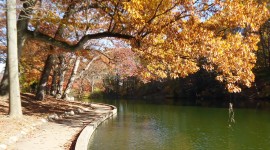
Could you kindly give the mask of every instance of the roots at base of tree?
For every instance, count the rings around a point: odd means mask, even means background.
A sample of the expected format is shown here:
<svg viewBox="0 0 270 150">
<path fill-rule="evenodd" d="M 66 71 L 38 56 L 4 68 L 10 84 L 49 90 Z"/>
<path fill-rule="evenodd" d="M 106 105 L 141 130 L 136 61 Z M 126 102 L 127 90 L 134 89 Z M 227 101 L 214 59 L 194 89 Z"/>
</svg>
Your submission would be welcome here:
<svg viewBox="0 0 270 150">
<path fill-rule="evenodd" d="M 41 101 L 44 100 L 45 96 L 43 93 L 37 93 L 35 98 L 37 101 Z"/>
</svg>

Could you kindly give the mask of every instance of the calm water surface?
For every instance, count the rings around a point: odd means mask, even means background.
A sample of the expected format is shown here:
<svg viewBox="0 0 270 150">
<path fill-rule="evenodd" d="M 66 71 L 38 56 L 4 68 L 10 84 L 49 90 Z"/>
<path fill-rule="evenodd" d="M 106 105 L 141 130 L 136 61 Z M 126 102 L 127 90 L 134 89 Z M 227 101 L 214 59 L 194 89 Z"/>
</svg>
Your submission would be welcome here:
<svg viewBox="0 0 270 150">
<path fill-rule="evenodd" d="M 265 150 L 270 149 L 270 111 L 263 111 L 244 109 L 235 109 L 235 118 L 236 122 L 230 129 L 228 126 L 228 110 L 221 108 L 186 107 L 184 106 L 164 105 L 148 104 L 144 102 L 117 100 L 115 101 L 103 101 L 103 102 L 115 105 L 118 109 L 118 115 L 114 118 L 104 122 L 95 132 L 90 140 L 89 149 L 94 150 L 261 150 Z"/>
</svg>

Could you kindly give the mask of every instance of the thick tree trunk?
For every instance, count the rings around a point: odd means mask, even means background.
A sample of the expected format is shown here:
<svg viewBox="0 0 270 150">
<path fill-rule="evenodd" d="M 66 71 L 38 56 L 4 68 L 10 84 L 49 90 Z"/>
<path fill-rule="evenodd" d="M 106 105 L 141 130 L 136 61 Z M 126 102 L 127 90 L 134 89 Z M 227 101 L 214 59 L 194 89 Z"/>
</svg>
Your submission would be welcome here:
<svg viewBox="0 0 270 150">
<path fill-rule="evenodd" d="M 22 116 L 21 100 L 20 95 L 19 77 L 18 64 L 18 57 L 17 36 L 16 17 L 16 0 L 8 0 L 7 3 L 7 33 L 8 53 L 8 59 L 9 79 L 9 102 L 10 100 L 9 107 L 9 115 L 12 117 L 17 117 Z"/>
<path fill-rule="evenodd" d="M 57 87 L 57 93 L 56 97 L 59 98 L 61 98 L 63 93 L 63 88 L 65 76 L 67 66 L 66 63 L 64 54 L 60 54 L 59 58 L 60 64 L 59 71 L 58 69 L 59 75 L 59 81 Z"/>
<path fill-rule="evenodd" d="M 52 79 L 51 88 L 50 94 L 53 96 L 55 96 L 57 91 L 57 79 L 59 75 L 59 71 L 58 66 L 59 65 L 55 64 L 55 67 L 53 71 L 53 75 Z"/>
<path fill-rule="evenodd" d="M 43 100 L 45 98 L 45 94 L 47 85 L 48 79 L 50 75 L 50 73 L 52 69 L 55 59 L 56 56 L 54 54 L 50 54 L 47 58 L 42 74 L 39 85 L 37 90 L 36 97 L 37 100 Z"/>
<path fill-rule="evenodd" d="M 73 68 L 72 73 L 71 75 L 65 91 L 63 95 L 63 99 L 67 99 L 67 100 L 69 99 L 69 95 L 71 91 L 73 84 L 76 78 L 77 72 L 78 66 L 79 68 L 80 61 L 80 57 L 77 57 Z"/>
</svg>

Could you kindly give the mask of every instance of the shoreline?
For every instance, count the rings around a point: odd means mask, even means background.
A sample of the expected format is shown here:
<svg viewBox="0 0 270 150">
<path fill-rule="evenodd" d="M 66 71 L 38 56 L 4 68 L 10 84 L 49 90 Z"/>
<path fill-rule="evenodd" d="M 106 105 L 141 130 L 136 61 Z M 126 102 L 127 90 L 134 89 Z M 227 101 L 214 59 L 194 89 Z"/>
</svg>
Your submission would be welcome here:
<svg viewBox="0 0 270 150">
<path fill-rule="evenodd" d="M 101 123 L 110 118 L 116 115 L 117 115 L 117 108 L 115 106 L 111 105 L 103 104 L 105 107 L 106 105 L 112 108 L 112 110 L 107 113 L 103 115 L 98 119 L 90 123 L 85 127 L 83 128 L 78 137 L 76 140 L 75 146 L 74 150 L 87 150 L 89 142 L 90 139 L 95 130 L 96 130 Z M 102 103 L 98 103 L 99 106 Z"/>
</svg>

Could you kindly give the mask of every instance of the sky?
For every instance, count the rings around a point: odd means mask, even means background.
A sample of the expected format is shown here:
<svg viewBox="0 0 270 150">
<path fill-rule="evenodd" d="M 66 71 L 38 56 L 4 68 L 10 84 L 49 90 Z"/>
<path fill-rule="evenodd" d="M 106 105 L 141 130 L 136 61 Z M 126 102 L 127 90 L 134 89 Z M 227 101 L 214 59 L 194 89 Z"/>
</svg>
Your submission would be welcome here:
<svg viewBox="0 0 270 150">
<path fill-rule="evenodd" d="M 4 70 L 5 64 L 0 63 L 0 72 L 1 74 Z"/>
</svg>

